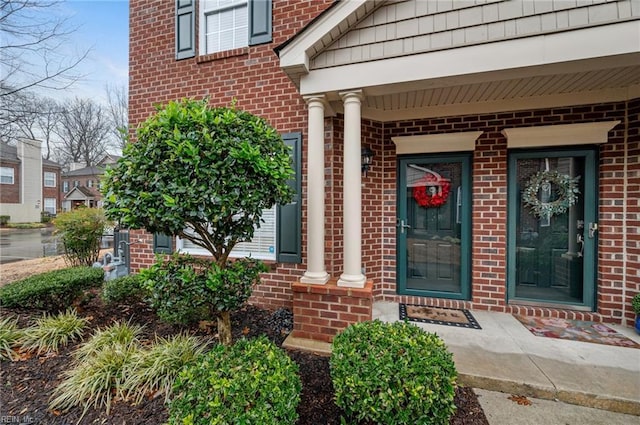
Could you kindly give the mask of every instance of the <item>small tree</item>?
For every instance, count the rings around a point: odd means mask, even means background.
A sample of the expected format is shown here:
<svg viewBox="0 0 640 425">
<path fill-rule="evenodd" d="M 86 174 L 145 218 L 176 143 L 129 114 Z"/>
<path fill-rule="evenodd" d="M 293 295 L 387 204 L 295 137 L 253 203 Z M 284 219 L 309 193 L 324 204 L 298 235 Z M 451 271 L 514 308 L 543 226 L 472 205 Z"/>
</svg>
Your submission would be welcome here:
<svg viewBox="0 0 640 425">
<path fill-rule="evenodd" d="M 56 233 L 60 234 L 64 245 L 66 259 L 73 266 L 91 266 L 98 260 L 100 249 L 100 241 L 103 234 L 106 223 L 104 213 L 100 210 L 93 208 L 79 208 L 75 210 L 59 214 L 53 223 L 56 229 Z"/>
<path fill-rule="evenodd" d="M 260 225 L 262 211 L 278 203 L 288 203 L 291 199 L 292 193 L 287 181 L 293 173 L 288 149 L 277 132 L 265 120 L 232 107 L 210 107 L 206 99 L 201 101 L 186 99 L 162 107 L 137 129 L 137 141 L 126 145 L 117 166 L 107 172 L 103 190 L 105 197 L 105 209 L 108 216 L 131 228 L 145 228 L 149 231 L 179 236 L 207 250 L 212 256 L 211 269 L 205 285 L 220 294 L 224 285 L 226 293 L 245 292 L 245 296 L 233 297 L 242 303 L 250 295 L 251 285 L 242 284 L 247 275 L 230 267 L 229 254 L 238 243 L 251 240 L 256 226 Z M 229 312 L 241 305 L 211 301 L 210 307 L 218 313 L 218 327 L 221 343 L 231 344 Z"/>
</svg>

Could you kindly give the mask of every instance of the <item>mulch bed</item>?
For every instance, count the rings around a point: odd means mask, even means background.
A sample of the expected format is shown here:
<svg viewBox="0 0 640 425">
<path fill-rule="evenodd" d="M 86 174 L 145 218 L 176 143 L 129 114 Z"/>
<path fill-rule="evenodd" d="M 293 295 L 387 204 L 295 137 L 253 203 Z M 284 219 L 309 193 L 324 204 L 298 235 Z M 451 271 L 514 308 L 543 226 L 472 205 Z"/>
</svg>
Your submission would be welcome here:
<svg viewBox="0 0 640 425">
<path fill-rule="evenodd" d="M 102 409 L 90 408 L 82 417 L 83 407 L 77 407 L 65 413 L 53 412 L 47 408 L 49 398 L 53 390 L 61 381 L 61 374 L 70 367 L 71 353 L 78 344 L 71 344 L 54 356 L 32 357 L 26 360 L 13 362 L 2 361 L 0 369 L 0 417 L 19 417 L 23 423 L 46 425 L 80 424 L 157 425 L 164 424 L 169 416 L 162 397 L 144 400 L 139 406 L 132 406 L 122 399 L 113 403 L 109 415 Z M 298 351 L 289 351 L 291 358 L 298 363 L 303 386 L 301 400 L 298 408 L 300 425 L 340 424 L 341 410 L 333 401 L 334 394 L 329 374 L 329 358 Z M 90 336 L 94 329 L 104 327 L 118 320 L 129 320 L 133 323 L 144 325 L 149 339 L 153 339 L 153 335 L 166 336 L 185 330 L 184 327 L 168 325 L 160 321 L 154 313 L 143 304 L 131 306 L 104 306 L 96 292 L 89 292 L 82 303 L 77 307 L 80 314 L 92 318 L 85 336 Z M 251 306 L 247 306 L 232 315 L 234 340 L 244 337 L 249 338 L 265 334 L 280 347 L 291 326 L 290 312 L 281 310 L 272 312 Z M 458 387 L 455 399 L 457 411 L 450 423 L 457 425 L 489 425 L 475 394 L 470 388 Z M 18 316 L 21 326 L 27 326 L 33 318 L 39 316 L 37 312 L 15 309 L 3 309 L 2 316 Z M 215 323 L 210 328 L 194 326 L 187 329 L 190 333 L 211 338 L 215 332 Z"/>
</svg>

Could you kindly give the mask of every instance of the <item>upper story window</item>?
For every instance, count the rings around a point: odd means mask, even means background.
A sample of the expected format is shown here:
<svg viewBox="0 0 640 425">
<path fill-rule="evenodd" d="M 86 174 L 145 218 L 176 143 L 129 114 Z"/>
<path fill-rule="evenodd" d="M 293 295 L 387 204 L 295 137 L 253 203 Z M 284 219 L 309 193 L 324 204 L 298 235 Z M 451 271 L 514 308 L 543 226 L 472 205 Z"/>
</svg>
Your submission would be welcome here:
<svg viewBox="0 0 640 425">
<path fill-rule="evenodd" d="M 196 36 L 195 29 L 199 27 L 199 55 L 204 56 L 214 53 L 272 42 L 272 0 L 176 0 L 175 19 L 175 36 L 176 60 L 196 57 Z M 196 13 L 198 17 L 196 26 Z"/>
<path fill-rule="evenodd" d="M 52 172 L 44 172 L 44 186 L 47 187 L 56 187 L 56 173 Z"/>
<path fill-rule="evenodd" d="M 200 9 L 200 54 L 203 55 L 248 46 L 248 0 L 204 0 L 199 3 Z"/>
<path fill-rule="evenodd" d="M 93 180 L 87 180 L 87 187 L 91 188 L 92 186 L 93 188 Z"/>
<path fill-rule="evenodd" d="M 14 184 L 14 168 L 10 167 L 0 167 L 0 184 Z"/>
<path fill-rule="evenodd" d="M 62 189 L 64 193 L 68 192 L 69 190 L 69 182 L 67 181 L 63 181 L 63 185 Z"/>
<path fill-rule="evenodd" d="M 74 179 L 73 184 L 74 188 L 79 186 L 79 181 L 75 180 Z"/>
</svg>

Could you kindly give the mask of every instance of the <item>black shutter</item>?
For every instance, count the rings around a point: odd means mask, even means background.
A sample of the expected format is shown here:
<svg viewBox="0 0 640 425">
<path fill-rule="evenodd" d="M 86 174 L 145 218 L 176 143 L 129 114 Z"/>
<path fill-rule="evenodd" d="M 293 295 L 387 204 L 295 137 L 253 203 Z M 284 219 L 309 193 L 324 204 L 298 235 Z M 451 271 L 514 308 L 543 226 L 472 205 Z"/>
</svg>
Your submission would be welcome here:
<svg viewBox="0 0 640 425">
<path fill-rule="evenodd" d="M 282 136 L 286 145 L 291 147 L 292 162 L 292 166 L 294 170 L 294 178 L 287 183 L 295 190 L 292 202 L 286 205 L 278 206 L 277 213 L 277 261 L 287 263 L 301 263 L 302 259 L 301 254 L 301 245 L 302 241 L 301 228 L 302 215 L 301 204 L 301 185 L 302 177 L 301 172 L 302 168 L 301 155 L 302 133 L 289 133 Z"/>
<path fill-rule="evenodd" d="M 249 0 L 248 6 L 249 28 L 249 45 L 254 45 L 272 42 L 272 0 Z"/>
<path fill-rule="evenodd" d="M 173 246 L 172 242 L 173 238 L 172 236 L 158 233 L 154 233 L 153 247 L 154 253 L 161 254 L 171 254 L 173 251 Z"/>
<path fill-rule="evenodd" d="M 195 56 L 195 0 L 176 0 L 176 19 L 175 27 L 176 49 L 176 60 L 190 58 Z"/>
</svg>

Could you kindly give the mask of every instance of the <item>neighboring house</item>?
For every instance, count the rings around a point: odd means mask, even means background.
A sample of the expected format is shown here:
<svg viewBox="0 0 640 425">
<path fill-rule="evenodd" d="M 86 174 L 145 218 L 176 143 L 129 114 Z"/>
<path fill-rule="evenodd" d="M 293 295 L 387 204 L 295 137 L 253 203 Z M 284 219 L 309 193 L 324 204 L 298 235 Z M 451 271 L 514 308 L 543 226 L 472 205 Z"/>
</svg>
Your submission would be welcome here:
<svg viewBox="0 0 640 425">
<path fill-rule="evenodd" d="M 80 205 L 88 207 L 102 207 L 102 197 L 100 191 L 100 183 L 107 166 L 116 163 L 120 157 L 115 155 L 108 154 L 99 162 L 95 166 L 85 167 L 76 163 L 72 163 L 69 171 L 62 173 L 62 181 L 61 190 L 63 198 L 62 207 L 65 212 L 75 208 Z"/>
<path fill-rule="evenodd" d="M 267 119 L 293 148 L 299 194 L 294 204 L 279 208 L 256 245 L 243 247 L 242 254 L 251 253 L 274 263 L 254 292 L 252 302 L 268 307 L 293 307 L 296 337 L 330 341 L 346 324 L 370 318 L 374 302 L 387 301 L 632 324 L 631 297 L 640 290 L 640 7 L 637 1 L 490 0 L 476 1 L 296 1 L 240 0 L 228 3 L 188 1 L 164 2 L 130 1 L 130 54 L 129 121 L 132 129 L 154 112 L 154 105 L 183 97 L 208 98 L 215 106 L 232 104 Z M 185 242 L 132 230 L 131 262 L 133 271 L 151 264 L 154 252 L 199 252 Z M 577 198 L 564 194 L 550 215 L 537 215 L 525 203 L 526 193 L 537 208 L 546 208 L 559 188 L 571 189 Z M 368 172 L 361 174 L 361 153 L 365 147 L 374 153 Z M 543 182 L 545 177 L 556 182 L 550 187 Z"/>
<path fill-rule="evenodd" d="M 41 212 L 46 212 L 52 215 L 58 214 L 61 204 L 58 186 L 61 180 L 61 166 L 55 162 L 42 158 L 41 142 L 36 140 L 18 139 L 15 147 L 6 143 L 0 143 L 0 215 L 8 215 L 13 223 L 41 221 Z"/>
</svg>

